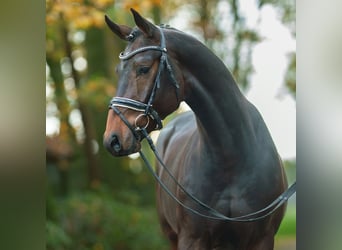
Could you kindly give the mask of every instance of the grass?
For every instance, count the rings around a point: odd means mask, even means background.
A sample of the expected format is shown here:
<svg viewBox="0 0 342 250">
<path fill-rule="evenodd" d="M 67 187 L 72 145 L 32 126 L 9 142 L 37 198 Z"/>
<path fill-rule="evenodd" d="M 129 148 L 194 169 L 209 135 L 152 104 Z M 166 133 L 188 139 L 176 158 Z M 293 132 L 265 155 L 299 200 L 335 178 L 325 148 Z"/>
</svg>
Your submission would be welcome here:
<svg viewBox="0 0 342 250">
<path fill-rule="evenodd" d="M 295 205 L 289 205 L 286 212 L 285 216 L 277 233 L 275 239 L 275 250 L 295 250 L 296 248 L 296 209 Z"/>
<path fill-rule="evenodd" d="M 296 207 L 293 205 L 289 205 L 287 208 L 287 210 L 284 218 L 278 231 L 277 235 L 278 237 L 289 236 L 295 236 L 296 234 Z"/>
</svg>

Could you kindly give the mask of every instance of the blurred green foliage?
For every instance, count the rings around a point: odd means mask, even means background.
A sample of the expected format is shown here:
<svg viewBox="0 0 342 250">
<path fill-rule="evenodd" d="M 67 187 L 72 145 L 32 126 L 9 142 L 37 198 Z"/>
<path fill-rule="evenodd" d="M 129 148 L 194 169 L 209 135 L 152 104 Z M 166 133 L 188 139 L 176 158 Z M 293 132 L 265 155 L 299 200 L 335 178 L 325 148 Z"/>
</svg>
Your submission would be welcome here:
<svg viewBox="0 0 342 250">
<path fill-rule="evenodd" d="M 120 198 L 114 197 L 109 190 L 102 188 L 100 190 L 91 192 L 76 193 L 65 198 L 59 199 L 55 204 L 55 208 L 57 212 L 55 220 L 47 220 L 46 231 L 47 229 L 47 249 L 96 249 L 111 250 L 109 249 L 157 250 L 168 249 L 167 243 L 162 236 L 157 219 L 156 214 L 155 207 L 138 205 L 132 200 L 123 202 Z"/>
</svg>

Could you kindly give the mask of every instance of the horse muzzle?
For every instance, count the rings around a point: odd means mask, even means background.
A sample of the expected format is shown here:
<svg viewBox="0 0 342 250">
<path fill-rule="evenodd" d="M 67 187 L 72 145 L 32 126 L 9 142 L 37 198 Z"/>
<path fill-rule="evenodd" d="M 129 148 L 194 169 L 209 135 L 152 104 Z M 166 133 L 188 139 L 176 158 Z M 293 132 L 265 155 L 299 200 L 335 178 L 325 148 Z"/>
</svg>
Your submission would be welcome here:
<svg viewBox="0 0 342 250">
<path fill-rule="evenodd" d="M 136 114 L 127 115 L 127 119 L 120 116 L 116 114 L 113 110 L 109 110 L 106 127 L 103 138 L 103 144 L 106 149 L 114 156 L 126 156 L 133 153 L 140 151 L 141 146 L 140 142 L 142 138 L 139 132 L 132 131 L 132 127 L 136 118 Z"/>
<path fill-rule="evenodd" d="M 114 156 L 126 156 L 130 154 L 135 153 L 139 151 L 141 147 L 140 140 L 138 140 L 133 136 L 129 136 L 125 139 L 118 134 L 114 132 L 110 133 L 112 134 L 106 135 L 106 133 L 105 133 L 103 142 L 104 146 L 107 150 L 109 152 Z"/>
<path fill-rule="evenodd" d="M 153 130 L 157 130 L 162 128 L 162 121 L 157 112 L 152 108 L 151 104 L 146 104 L 132 99 L 121 97 L 114 97 L 111 101 L 109 107 L 109 112 L 107 120 L 106 131 L 104 135 L 104 146 L 113 156 L 125 156 L 139 151 L 141 147 L 140 141 L 145 137 L 143 131 L 147 133 Z"/>
</svg>

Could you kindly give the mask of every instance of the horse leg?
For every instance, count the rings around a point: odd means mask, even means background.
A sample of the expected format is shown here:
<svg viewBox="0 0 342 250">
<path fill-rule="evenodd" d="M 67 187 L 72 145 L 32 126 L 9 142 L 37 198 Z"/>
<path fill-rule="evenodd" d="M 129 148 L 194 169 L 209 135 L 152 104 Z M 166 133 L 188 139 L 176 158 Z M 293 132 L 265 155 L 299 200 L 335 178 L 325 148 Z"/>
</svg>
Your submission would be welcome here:
<svg viewBox="0 0 342 250">
<path fill-rule="evenodd" d="M 168 234 L 168 238 L 170 242 L 171 246 L 171 250 L 177 250 L 178 248 L 178 238 L 176 233 L 175 232 L 171 232 Z"/>
<path fill-rule="evenodd" d="M 177 250 L 205 250 L 208 248 L 203 248 L 199 243 L 199 242 L 194 239 L 189 238 L 185 236 L 180 236 L 178 243 Z"/>
<path fill-rule="evenodd" d="M 166 220 L 165 218 L 160 218 L 160 222 L 161 228 L 164 234 L 170 242 L 171 246 L 171 250 L 177 250 L 178 242 L 178 236 L 176 232 L 174 232 L 169 224 Z"/>
<path fill-rule="evenodd" d="M 258 242 L 259 243 L 254 244 L 247 249 L 254 250 L 273 250 L 274 248 L 274 235 L 268 235 Z"/>
</svg>

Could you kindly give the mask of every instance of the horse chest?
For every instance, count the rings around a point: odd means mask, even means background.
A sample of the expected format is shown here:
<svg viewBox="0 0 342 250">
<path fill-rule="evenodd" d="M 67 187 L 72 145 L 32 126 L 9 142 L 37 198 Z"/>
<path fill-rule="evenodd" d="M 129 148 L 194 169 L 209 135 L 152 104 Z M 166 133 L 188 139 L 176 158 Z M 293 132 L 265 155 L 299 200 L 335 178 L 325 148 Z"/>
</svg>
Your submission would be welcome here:
<svg viewBox="0 0 342 250">
<path fill-rule="evenodd" d="M 179 167 L 177 172 L 175 172 L 179 179 L 178 179 L 181 184 L 189 193 L 209 206 L 227 215 L 227 216 L 240 215 L 248 210 L 247 198 L 243 188 L 234 174 L 223 168 L 215 168 L 200 157 L 192 156 L 183 158 L 182 162 L 177 162 L 183 167 Z M 187 224 L 187 226 L 197 230 L 203 225 L 203 220 L 198 220 L 197 216 L 191 213 L 177 204 L 166 196 L 161 201 L 168 210 L 168 217 L 170 221 L 177 221 L 178 225 L 174 227 L 181 227 Z M 166 180 L 166 177 L 165 179 L 171 186 L 180 201 L 197 211 L 208 214 L 208 211 L 204 210 L 178 187 L 173 183 Z"/>
</svg>

